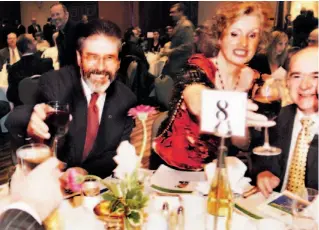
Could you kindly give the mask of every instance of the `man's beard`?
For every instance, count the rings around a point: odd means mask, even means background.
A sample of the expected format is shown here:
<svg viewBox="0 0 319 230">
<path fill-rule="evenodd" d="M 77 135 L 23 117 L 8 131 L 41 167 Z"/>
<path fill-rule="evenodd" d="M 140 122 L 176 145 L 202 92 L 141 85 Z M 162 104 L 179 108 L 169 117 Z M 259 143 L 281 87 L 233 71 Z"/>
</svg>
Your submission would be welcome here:
<svg viewBox="0 0 319 230">
<path fill-rule="evenodd" d="M 85 81 L 92 92 L 100 93 L 104 93 L 109 86 L 114 80 L 115 78 L 115 74 L 111 73 L 112 72 L 106 70 L 102 71 L 96 70 L 90 70 L 86 72 L 85 73 L 82 69 L 82 73 L 84 81 Z M 92 75 L 94 74 L 98 75 L 102 75 L 104 76 L 102 80 L 103 81 L 94 79 L 91 78 L 93 78 Z"/>
</svg>

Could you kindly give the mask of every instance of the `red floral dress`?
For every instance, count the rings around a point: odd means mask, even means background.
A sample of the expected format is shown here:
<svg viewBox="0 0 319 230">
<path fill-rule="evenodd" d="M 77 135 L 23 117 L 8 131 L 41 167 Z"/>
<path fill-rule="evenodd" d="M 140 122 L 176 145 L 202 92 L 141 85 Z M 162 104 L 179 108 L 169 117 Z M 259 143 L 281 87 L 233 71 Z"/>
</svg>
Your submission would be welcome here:
<svg viewBox="0 0 319 230">
<path fill-rule="evenodd" d="M 179 81 L 175 86 L 175 91 L 171 103 L 171 107 L 169 111 L 168 118 L 164 121 L 159 129 L 158 135 L 154 141 L 154 151 L 169 165 L 182 170 L 194 170 L 192 171 L 202 170 L 205 164 L 211 162 L 216 156 L 219 144 L 219 138 L 215 136 L 200 133 L 199 123 L 196 117 L 188 111 L 184 102 L 182 94 L 184 89 L 189 85 L 193 83 L 203 84 L 211 88 L 214 88 L 215 76 L 216 68 L 211 61 L 201 54 L 195 54 L 188 61 L 188 67 L 183 71 Z"/>
</svg>

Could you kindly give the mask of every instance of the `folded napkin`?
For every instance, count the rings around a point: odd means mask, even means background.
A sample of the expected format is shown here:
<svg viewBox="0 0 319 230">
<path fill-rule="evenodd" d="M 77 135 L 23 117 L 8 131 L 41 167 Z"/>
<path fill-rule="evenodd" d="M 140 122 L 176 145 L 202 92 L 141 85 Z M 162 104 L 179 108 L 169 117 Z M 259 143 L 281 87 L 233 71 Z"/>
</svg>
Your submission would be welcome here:
<svg viewBox="0 0 319 230">
<path fill-rule="evenodd" d="M 233 192 L 241 194 L 251 188 L 251 185 L 248 183 L 252 180 L 250 178 L 244 177 L 244 175 L 247 169 L 246 165 L 236 157 L 226 157 L 226 160 L 228 177 L 230 184 L 231 188 Z M 196 190 L 204 194 L 208 194 L 210 186 L 210 185 L 215 174 L 217 161 L 215 159 L 213 162 L 206 165 L 205 168 L 205 172 L 207 179 L 207 181 L 203 182 L 198 182 Z"/>
</svg>

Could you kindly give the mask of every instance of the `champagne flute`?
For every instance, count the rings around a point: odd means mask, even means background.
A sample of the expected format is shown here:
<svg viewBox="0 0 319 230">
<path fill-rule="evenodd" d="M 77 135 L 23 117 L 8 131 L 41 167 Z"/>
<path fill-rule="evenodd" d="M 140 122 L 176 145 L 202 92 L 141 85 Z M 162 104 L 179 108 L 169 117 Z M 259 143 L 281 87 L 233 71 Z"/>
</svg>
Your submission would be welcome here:
<svg viewBox="0 0 319 230">
<path fill-rule="evenodd" d="M 299 190 L 298 190 L 296 194 L 298 196 L 302 199 L 294 199 L 292 203 L 293 225 L 293 229 L 296 230 L 317 230 L 318 226 L 314 218 L 317 217 L 317 212 L 317 208 L 313 208 L 316 209 L 316 210 L 312 210 L 306 207 L 309 207 L 301 200 L 307 200 L 305 201 L 313 202 L 318 195 L 318 191 L 314 189 L 308 188 L 303 188 Z"/>
<path fill-rule="evenodd" d="M 274 120 L 278 115 L 280 111 L 281 107 L 281 102 L 280 89 L 276 83 L 273 79 L 269 79 L 259 84 L 253 96 L 253 100 L 258 106 L 257 112 L 266 116 L 270 120 Z M 263 146 L 260 146 L 253 149 L 253 153 L 257 155 L 270 156 L 277 155 L 281 153 L 281 148 L 274 147 L 269 144 L 269 140 L 268 127 L 265 127 L 264 135 L 265 137 Z"/>
<path fill-rule="evenodd" d="M 69 118 L 70 115 L 69 110 L 69 105 L 67 104 L 63 104 L 58 101 L 52 101 L 47 104 L 54 109 L 48 113 L 45 122 L 48 126 L 49 127 L 49 131 L 52 137 L 51 140 L 52 151 L 55 156 L 57 156 L 58 150 L 58 144 L 59 138 L 60 138 L 66 134 L 68 130 Z"/>
</svg>

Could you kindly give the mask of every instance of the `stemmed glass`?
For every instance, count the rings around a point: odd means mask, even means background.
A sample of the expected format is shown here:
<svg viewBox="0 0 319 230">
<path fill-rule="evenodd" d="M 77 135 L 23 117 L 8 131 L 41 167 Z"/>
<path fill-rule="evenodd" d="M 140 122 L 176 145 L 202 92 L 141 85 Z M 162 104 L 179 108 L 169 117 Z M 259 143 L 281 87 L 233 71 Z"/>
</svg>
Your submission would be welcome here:
<svg viewBox="0 0 319 230">
<path fill-rule="evenodd" d="M 47 115 L 45 122 L 48 126 L 49 127 L 49 131 L 52 137 L 51 140 L 52 151 L 55 156 L 57 156 L 59 138 L 60 138 L 66 134 L 68 130 L 69 118 L 70 115 L 69 110 L 69 105 L 67 104 L 63 104 L 58 101 L 52 101 L 47 104 L 53 109 Z"/>
<path fill-rule="evenodd" d="M 296 194 L 298 196 L 303 199 L 294 199 L 292 203 L 293 225 L 293 229 L 296 230 L 317 230 L 318 226 L 315 220 L 317 216 L 318 207 L 312 207 L 312 209 L 307 206 L 304 201 L 313 202 L 318 195 L 318 191 L 314 189 L 308 188 L 305 188 L 298 190 Z"/>
<path fill-rule="evenodd" d="M 258 84 L 257 88 L 253 94 L 253 98 L 254 102 L 258 105 L 257 113 L 263 114 L 270 120 L 274 120 L 278 115 L 280 111 L 281 107 L 281 96 L 279 87 L 273 79 L 269 79 Z M 268 127 L 265 127 L 264 135 L 265 137 L 263 146 L 260 146 L 253 149 L 253 153 L 257 155 L 269 156 L 281 154 L 281 149 L 276 147 L 270 146 L 269 141 Z"/>
</svg>

